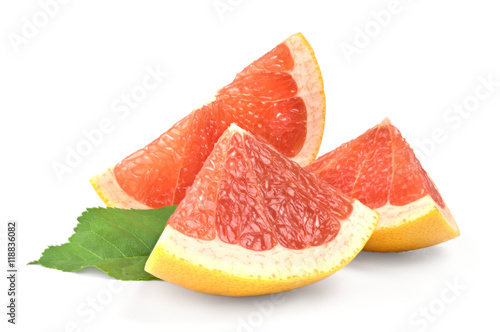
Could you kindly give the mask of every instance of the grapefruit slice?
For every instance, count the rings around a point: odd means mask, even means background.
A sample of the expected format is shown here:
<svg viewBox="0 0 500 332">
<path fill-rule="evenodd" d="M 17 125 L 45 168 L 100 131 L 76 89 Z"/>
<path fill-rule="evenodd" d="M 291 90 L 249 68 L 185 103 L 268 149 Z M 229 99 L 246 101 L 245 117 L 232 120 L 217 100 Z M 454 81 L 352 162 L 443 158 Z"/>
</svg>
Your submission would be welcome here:
<svg viewBox="0 0 500 332">
<path fill-rule="evenodd" d="M 231 296 L 247 296 L 280 292 L 303 286 L 327 277 L 347 264 L 360 252 L 377 225 L 378 214 L 354 199 L 350 198 L 284 156 L 270 146 L 234 124 L 223 134 L 192 185 L 172 216 L 146 263 L 145 270 L 159 278 L 199 292 Z"/>
<path fill-rule="evenodd" d="M 90 181 L 98 194 L 108 206 L 124 208 L 156 208 L 179 203 L 184 197 L 186 190 L 193 182 L 196 175 L 224 130 L 234 123 L 258 136 L 286 156 L 304 166 L 311 163 L 316 158 L 322 139 L 325 116 L 325 100 L 322 76 L 312 48 L 302 34 L 298 33 L 290 37 L 240 72 L 232 82 L 218 91 L 212 102 L 192 112 L 150 144 L 127 157 L 115 166 L 94 177 Z"/>
<path fill-rule="evenodd" d="M 306 168 L 330 184 L 340 189 L 346 194 L 359 200 L 364 204 L 380 213 L 380 219 L 377 228 L 365 247 L 365 251 L 396 252 L 423 248 L 441 243 L 459 236 L 459 228 L 435 185 L 421 165 L 414 153 L 397 128 L 386 118 L 382 123 L 372 128 L 357 138 L 322 156 Z"/>
</svg>

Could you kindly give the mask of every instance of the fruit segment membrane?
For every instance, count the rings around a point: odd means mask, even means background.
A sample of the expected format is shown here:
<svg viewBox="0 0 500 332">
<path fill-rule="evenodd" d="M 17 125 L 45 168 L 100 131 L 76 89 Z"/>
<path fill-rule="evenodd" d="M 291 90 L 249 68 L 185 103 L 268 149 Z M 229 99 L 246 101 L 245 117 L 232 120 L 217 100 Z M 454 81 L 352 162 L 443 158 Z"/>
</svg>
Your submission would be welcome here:
<svg viewBox="0 0 500 332">
<path fill-rule="evenodd" d="M 346 219 L 352 212 L 352 200 L 340 192 L 285 157 L 262 141 L 244 132 L 227 130 L 220 140 L 190 189 L 187 198 L 181 202 L 176 212 L 169 220 L 169 225 L 185 235 L 204 240 L 213 240 L 216 236 L 222 241 L 229 244 L 238 244 L 245 248 L 258 251 L 268 250 L 278 245 L 291 249 L 302 249 L 323 244 L 335 238 L 340 230 L 340 221 Z"/>
<path fill-rule="evenodd" d="M 359 200 L 364 204 L 373 209 L 382 207 L 389 203 L 394 206 L 404 206 L 428 195 L 442 208 L 446 207 L 444 201 L 430 178 L 397 128 L 386 119 L 380 124 L 369 130 L 357 138 L 320 157 L 312 164 L 305 168 L 314 173 L 324 180 L 348 195 Z"/>
<path fill-rule="evenodd" d="M 184 197 L 186 190 L 191 184 L 222 133 L 232 123 L 236 123 L 242 128 L 251 132 L 276 148 L 287 157 L 293 157 L 299 153 L 306 139 L 307 129 L 307 110 L 303 99 L 297 96 L 297 85 L 290 73 L 294 67 L 294 62 L 289 49 L 285 44 L 281 44 L 251 64 L 236 76 L 235 80 L 217 93 L 214 101 L 191 113 L 146 147 L 132 154 L 114 167 L 114 172 L 117 182 L 124 191 L 139 202 L 153 208 L 179 203 Z"/>
</svg>

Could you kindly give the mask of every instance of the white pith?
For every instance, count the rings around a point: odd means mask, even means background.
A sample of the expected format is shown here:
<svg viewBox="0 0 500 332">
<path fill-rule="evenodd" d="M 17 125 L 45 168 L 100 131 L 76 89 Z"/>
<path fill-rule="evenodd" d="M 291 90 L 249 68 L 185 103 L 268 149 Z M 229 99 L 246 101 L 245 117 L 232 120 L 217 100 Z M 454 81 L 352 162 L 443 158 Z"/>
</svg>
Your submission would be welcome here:
<svg viewBox="0 0 500 332">
<path fill-rule="evenodd" d="M 382 207 L 374 209 L 375 211 L 379 212 L 380 217 L 377 229 L 392 228 L 399 226 L 402 224 L 411 222 L 419 218 L 427 215 L 437 209 L 454 230 L 458 232 L 458 227 L 446 204 L 444 208 L 440 207 L 432 198 L 429 194 L 423 197 L 413 202 L 403 206 L 395 206 L 388 203 Z"/>
<path fill-rule="evenodd" d="M 168 225 L 165 229 L 157 243 L 152 255 L 160 255 L 162 251 L 181 259 L 185 260 L 191 264 L 213 270 L 217 270 L 229 275 L 242 278 L 277 279 L 284 279 L 294 277 L 306 277 L 331 272 L 345 265 L 361 251 L 376 226 L 378 214 L 356 200 L 353 205 L 353 211 L 347 219 L 340 221 L 342 227 L 335 239 L 328 243 L 300 250 L 287 249 L 280 245 L 265 251 L 255 251 L 244 248 L 237 244 L 229 244 L 222 241 L 217 237 L 210 241 L 202 240 L 186 236 Z M 147 271 L 153 274 L 155 271 Z"/>
<path fill-rule="evenodd" d="M 283 42 L 289 49 L 294 61 L 294 68 L 290 73 L 297 85 L 298 89 L 298 97 L 302 98 L 307 108 L 307 138 L 301 151 L 297 156 L 290 158 L 304 167 L 308 165 L 314 161 L 318 150 L 318 139 L 321 140 L 323 133 L 325 110 L 325 98 L 322 77 L 311 49 L 310 51 L 301 37 L 295 35 Z M 308 154 L 301 152 L 305 150 Z"/>
<path fill-rule="evenodd" d="M 150 209 L 150 207 L 139 202 L 125 192 L 120 186 L 117 181 L 112 167 L 108 169 L 99 175 L 95 176 L 91 181 L 95 187 L 95 190 L 99 193 L 101 197 L 105 197 L 108 201 L 107 205 L 111 207 L 121 208 L 144 209 Z"/>
</svg>

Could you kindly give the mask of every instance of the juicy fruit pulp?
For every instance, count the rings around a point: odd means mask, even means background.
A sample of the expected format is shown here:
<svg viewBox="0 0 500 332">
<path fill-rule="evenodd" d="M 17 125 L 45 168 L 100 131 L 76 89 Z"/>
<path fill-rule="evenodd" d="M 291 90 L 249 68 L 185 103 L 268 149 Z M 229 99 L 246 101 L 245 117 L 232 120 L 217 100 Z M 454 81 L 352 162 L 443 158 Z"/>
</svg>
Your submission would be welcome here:
<svg viewBox="0 0 500 332">
<path fill-rule="evenodd" d="M 213 101 L 194 111 L 177 123 L 169 130 L 144 148 L 130 155 L 115 166 L 111 171 L 113 179 L 109 180 L 98 176 L 91 180 L 96 190 L 108 205 L 120 207 L 138 207 L 113 198 L 108 192 L 121 191 L 142 208 L 155 208 L 179 203 L 185 196 L 186 189 L 190 187 L 217 140 L 232 122 L 258 136 L 276 148 L 280 153 L 305 165 L 313 161 L 317 153 L 322 136 L 324 119 L 324 97 L 322 79 L 312 50 L 302 34 L 295 34 L 237 74 L 233 82 L 219 90 Z M 302 78 L 307 82 L 299 82 Z"/>
<path fill-rule="evenodd" d="M 160 278 L 193 290 L 214 294 L 237 296 L 257 295 L 283 291 L 303 286 L 324 278 L 341 268 L 351 261 L 363 247 L 374 230 L 378 220 L 378 215 L 358 201 L 348 197 L 293 162 L 265 143 L 233 124 L 221 137 L 190 188 L 168 223 L 146 264 L 146 271 Z"/>
<path fill-rule="evenodd" d="M 329 183 L 338 188 L 348 195 L 359 200 L 364 204 L 374 209 L 382 207 L 388 203 L 395 206 L 402 206 L 415 201 L 427 195 L 431 196 L 434 201 L 444 208 L 445 204 L 437 189 L 405 140 L 401 135 L 400 131 L 386 119 L 381 124 L 370 129 L 359 137 L 318 158 L 314 163 L 306 167 L 310 171 Z"/>
<path fill-rule="evenodd" d="M 386 118 L 384 121 L 355 139 L 322 156 L 306 168 L 330 184 L 340 189 L 348 195 L 359 200 L 364 204 L 380 213 L 380 219 L 377 228 L 363 250 L 386 252 L 391 251 L 403 251 L 423 248 L 447 241 L 459 235 L 459 231 L 454 219 L 436 187 L 397 128 Z"/>
<path fill-rule="evenodd" d="M 339 220 L 347 218 L 352 210 L 351 200 L 310 173 L 302 171 L 299 165 L 285 158 L 254 137 L 236 132 L 231 136 L 223 137 L 210 162 L 217 165 L 217 170 L 209 168 L 210 172 L 217 171 L 218 175 L 206 176 L 202 173 L 195 189 L 190 192 L 190 196 L 198 199 L 181 201 L 177 212 L 170 218 L 169 223 L 172 227 L 186 235 L 205 240 L 213 240 L 216 236 L 225 243 L 238 244 L 245 248 L 253 250 L 268 250 L 279 244 L 288 249 L 301 249 L 311 246 L 316 246 L 332 240 L 340 230 Z M 198 208 L 198 201 L 209 199 L 216 209 Z"/>
</svg>

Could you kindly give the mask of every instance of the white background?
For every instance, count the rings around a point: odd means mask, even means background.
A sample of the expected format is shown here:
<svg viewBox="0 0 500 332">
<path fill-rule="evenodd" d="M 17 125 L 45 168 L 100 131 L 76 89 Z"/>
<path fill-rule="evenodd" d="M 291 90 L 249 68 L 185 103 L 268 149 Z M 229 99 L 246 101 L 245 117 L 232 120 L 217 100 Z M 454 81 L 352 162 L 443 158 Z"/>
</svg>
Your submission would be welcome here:
<svg viewBox="0 0 500 332">
<path fill-rule="evenodd" d="M 363 331 L 477 331 L 498 329 L 498 256 L 500 163 L 498 158 L 500 89 L 500 6 L 492 0 L 458 1 L 402 0 L 382 28 L 371 13 L 390 8 L 390 1 L 294 1 L 220 0 L 231 9 L 221 14 L 215 9 L 213 0 L 197 1 L 72 1 L 64 4 L 44 23 L 39 1 L 2 1 L 0 8 L 0 88 L 1 200 L 2 270 L 6 270 L 5 232 L 8 219 L 19 220 L 18 326 L 6 324 L 6 279 L 0 283 L 1 325 L 11 331 L 125 331 L 147 330 L 184 331 Z M 88 207 L 104 206 L 87 180 L 154 139 L 191 110 L 199 106 L 220 87 L 230 82 L 237 72 L 290 35 L 301 31 L 314 48 L 324 76 L 327 105 L 327 121 L 321 154 L 357 136 L 388 116 L 419 153 L 423 164 L 436 183 L 456 219 L 462 234 L 459 238 L 431 248 L 399 254 L 360 253 L 352 263 L 324 281 L 283 294 L 277 302 L 275 297 L 229 298 L 196 293 L 165 282 L 138 282 L 116 283 L 95 269 L 72 274 L 25 264 L 38 258 L 46 246 L 64 243 L 76 225 L 76 218 Z M 103 119 L 110 119 L 114 128 L 74 167 L 59 180 L 53 168 L 54 162 L 64 163 L 69 150 L 85 140 L 84 131 L 96 130 Z M 141 83 L 150 67 L 170 73 L 130 114 L 112 112 L 114 103 Z M 23 37 L 23 26 L 37 18 L 40 29 L 16 47 L 12 36 Z M 466 102 L 472 110 L 457 118 L 449 109 Z M 480 77 L 497 83 L 487 97 Z M 347 58 L 340 46 L 350 44 L 359 52 Z M 368 42 L 358 34 L 367 27 L 371 29 Z M 440 132 L 439 142 L 429 143 L 435 131 Z M 477 105 L 476 89 L 484 93 Z M 97 298 L 95 310 L 89 303 Z"/>
</svg>

